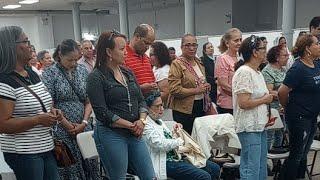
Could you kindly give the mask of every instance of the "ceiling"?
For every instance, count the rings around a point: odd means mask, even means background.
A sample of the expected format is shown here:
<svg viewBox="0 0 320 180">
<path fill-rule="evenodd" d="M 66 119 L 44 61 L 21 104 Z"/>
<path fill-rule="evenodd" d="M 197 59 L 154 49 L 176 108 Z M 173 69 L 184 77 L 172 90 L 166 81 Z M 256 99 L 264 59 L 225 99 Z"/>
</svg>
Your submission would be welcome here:
<svg viewBox="0 0 320 180">
<path fill-rule="evenodd" d="M 72 10 L 72 2 L 81 2 L 80 10 L 118 10 L 118 0 L 38 0 L 41 2 L 35 4 L 27 5 L 22 5 L 22 7 L 14 10 L 16 11 L 31 10 L 35 11 L 42 10 Z M 183 0 L 128 0 L 128 7 L 129 11 L 139 9 L 162 8 L 179 5 L 183 5 Z M 19 0 L 0 0 L 0 11 L 6 11 L 2 7 L 9 4 L 18 4 Z"/>
</svg>

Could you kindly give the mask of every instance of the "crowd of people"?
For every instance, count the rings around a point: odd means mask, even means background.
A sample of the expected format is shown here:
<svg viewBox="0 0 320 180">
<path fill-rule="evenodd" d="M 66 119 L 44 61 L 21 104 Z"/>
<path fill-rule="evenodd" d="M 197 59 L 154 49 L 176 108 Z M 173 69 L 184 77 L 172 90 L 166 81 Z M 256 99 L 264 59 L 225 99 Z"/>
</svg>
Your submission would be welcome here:
<svg viewBox="0 0 320 180">
<path fill-rule="evenodd" d="M 100 179 L 98 158 L 85 163 L 75 137 L 80 133 L 92 131 L 99 157 L 109 179 L 114 180 L 125 179 L 128 171 L 138 176 L 141 180 L 162 179 L 175 179 L 210 180 L 219 179 L 221 170 L 219 165 L 208 159 L 203 167 L 198 167 L 176 154 L 185 143 L 183 139 L 174 135 L 182 128 L 191 135 L 195 118 L 210 114 L 214 104 L 219 114 L 230 113 L 234 118 L 235 130 L 241 143 L 240 160 L 240 179 L 255 180 L 267 180 L 267 153 L 270 149 L 283 146 L 284 129 L 266 130 L 267 126 L 272 126 L 274 122 L 270 115 L 270 108 L 277 109 L 284 119 L 277 119 L 283 122 L 289 133 L 289 145 L 290 155 L 284 163 L 279 178 L 283 180 L 290 179 L 304 178 L 307 165 L 307 155 L 317 129 L 317 117 L 320 111 L 320 17 L 314 17 L 309 23 L 310 33 L 301 32 L 291 51 L 286 47 L 286 38 L 280 37 L 275 45 L 268 50 L 266 38 L 253 35 L 243 40 L 241 31 L 235 27 L 227 30 L 221 39 L 219 47 L 220 55 L 214 57 L 214 45 L 209 42 L 203 44 L 201 58 L 196 53 L 199 45 L 196 36 L 187 33 L 181 37 L 181 55 L 177 56 L 173 47 L 167 47 L 162 41 L 156 41 L 156 32 L 149 24 L 141 24 L 136 27 L 130 40 L 124 35 L 114 30 L 101 33 L 96 43 L 86 40 L 79 42 L 69 39 L 63 40 L 56 48 L 52 56 L 47 50 L 36 52 L 22 28 L 15 26 L 7 26 L 0 29 L 0 146 L 6 162 L 14 172 L 17 180 L 69 180 Z M 54 139 L 65 143 L 76 161 L 67 167 L 58 167 L 54 152 Z M 171 133 L 165 122 L 171 120 L 176 122 Z"/>
</svg>

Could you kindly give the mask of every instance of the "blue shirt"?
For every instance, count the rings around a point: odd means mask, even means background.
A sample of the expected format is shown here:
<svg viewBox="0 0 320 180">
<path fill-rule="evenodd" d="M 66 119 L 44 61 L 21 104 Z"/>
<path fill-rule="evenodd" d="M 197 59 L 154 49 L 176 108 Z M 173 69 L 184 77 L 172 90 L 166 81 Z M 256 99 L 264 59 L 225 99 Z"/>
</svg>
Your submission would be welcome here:
<svg viewBox="0 0 320 180">
<path fill-rule="evenodd" d="M 287 73 L 283 83 L 287 86 L 293 90 L 289 94 L 289 98 L 286 110 L 286 114 L 290 116 L 293 115 L 305 116 L 310 117 L 314 117 L 318 115 L 320 111 L 320 61 L 314 61 L 315 68 L 307 67 L 300 59 L 297 59 Z"/>
</svg>

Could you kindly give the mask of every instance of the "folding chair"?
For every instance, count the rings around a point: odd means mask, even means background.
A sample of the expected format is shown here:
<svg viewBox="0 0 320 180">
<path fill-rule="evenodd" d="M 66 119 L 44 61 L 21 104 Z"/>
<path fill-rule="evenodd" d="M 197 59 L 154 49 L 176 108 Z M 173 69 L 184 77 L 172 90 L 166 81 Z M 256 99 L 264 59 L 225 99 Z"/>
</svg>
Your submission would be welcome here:
<svg viewBox="0 0 320 180">
<path fill-rule="evenodd" d="M 96 148 L 96 145 L 93 138 L 93 131 L 86 131 L 88 132 L 83 132 L 78 134 L 76 138 L 77 142 L 79 148 L 81 153 L 84 160 L 85 165 L 88 167 L 89 163 L 89 160 L 94 159 L 99 159 L 99 155 Z M 103 167 L 100 160 L 99 167 L 100 165 L 100 176 L 103 177 Z M 92 172 L 90 170 L 85 173 L 88 179 L 90 176 L 90 175 Z"/>
<path fill-rule="evenodd" d="M 235 161 L 233 162 L 223 162 L 223 160 L 220 161 L 222 162 L 214 161 L 217 163 L 221 166 L 222 171 L 221 178 L 228 180 L 229 179 L 233 179 L 237 177 L 238 175 L 239 168 L 240 164 L 240 156 L 236 155 L 236 151 L 238 151 L 237 149 L 228 147 L 229 142 L 229 138 L 228 135 L 224 134 L 226 135 L 217 135 L 213 136 L 213 140 L 215 141 L 209 141 L 210 145 L 212 149 L 211 154 L 216 156 L 220 153 L 227 153 L 223 156 L 229 157 L 233 157 L 231 158 Z M 213 150 L 217 150 L 216 151 L 214 154 Z M 228 153 L 232 153 L 232 155 L 230 154 Z"/>
<path fill-rule="evenodd" d="M 282 165 L 282 161 L 283 161 L 288 158 L 289 154 L 289 152 L 284 152 L 286 153 L 269 153 L 267 154 L 267 158 L 271 160 L 276 162 L 276 165 L 274 167 L 274 178 L 275 180 L 277 179 L 281 169 Z M 275 129 L 280 129 L 284 128 L 284 125 L 282 121 L 279 113 L 278 110 L 274 109 L 271 109 L 272 118 L 273 117 L 277 117 L 277 118 L 274 125 L 267 128 L 268 130 Z"/>
<path fill-rule="evenodd" d="M 0 180 L 2 179 L 5 180 L 14 180 L 16 179 L 13 171 L 7 164 L 4 159 L 3 154 L 0 150 Z"/>
<path fill-rule="evenodd" d="M 320 150 L 320 141 L 318 140 L 313 140 L 313 142 L 311 146 L 310 151 L 313 151 L 314 153 L 313 160 L 312 158 L 312 163 L 307 166 L 311 166 L 310 171 L 308 170 L 310 169 L 307 169 L 307 173 L 309 177 L 310 180 L 311 180 L 313 176 L 317 176 L 320 175 L 320 173 L 313 174 L 314 167 L 316 162 L 317 155 Z"/>
</svg>

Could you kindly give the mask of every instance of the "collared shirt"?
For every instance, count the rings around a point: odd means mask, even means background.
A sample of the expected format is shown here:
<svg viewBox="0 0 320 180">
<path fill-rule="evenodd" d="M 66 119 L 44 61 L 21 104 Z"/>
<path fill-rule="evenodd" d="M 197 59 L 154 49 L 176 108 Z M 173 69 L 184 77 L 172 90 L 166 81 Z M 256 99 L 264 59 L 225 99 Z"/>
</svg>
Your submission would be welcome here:
<svg viewBox="0 0 320 180">
<path fill-rule="evenodd" d="M 150 62 L 149 56 L 148 58 L 147 55 L 139 55 L 136 53 L 134 51 L 127 43 L 126 48 L 127 54 L 124 65 L 130 69 L 131 69 L 135 76 L 136 76 L 138 84 L 141 85 L 145 83 L 151 83 L 155 82 L 155 79 Z"/>
<path fill-rule="evenodd" d="M 146 105 L 140 89 L 132 72 L 125 68 L 121 68 L 121 72 L 123 73 L 127 80 L 128 87 L 130 94 L 130 101 L 129 103 L 128 93 L 126 87 L 116 80 L 113 73 L 111 70 L 99 69 L 95 68 L 89 75 L 87 82 L 87 93 L 93 109 L 97 119 L 108 127 L 112 128 L 111 124 L 121 118 L 133 122 L 139 119 L 140 113 L 147 112 Z M 131 104 L 131 110 L 130 112 L 129 104 Z"/>
<path fill-rule="evenodd" d="M 86 59 L 83 55 L 78 61 L 78 64 L 83 64 L 88 72 L 89 73 L 91 73 L 95 65 L 95 61 L 94 60 L 92 64 L 87 60 Z"/>
</svg>

